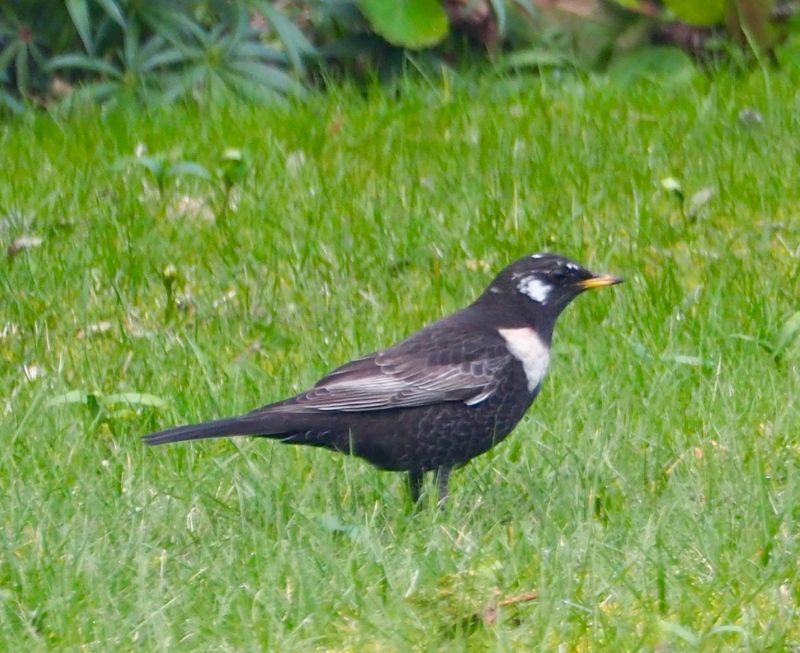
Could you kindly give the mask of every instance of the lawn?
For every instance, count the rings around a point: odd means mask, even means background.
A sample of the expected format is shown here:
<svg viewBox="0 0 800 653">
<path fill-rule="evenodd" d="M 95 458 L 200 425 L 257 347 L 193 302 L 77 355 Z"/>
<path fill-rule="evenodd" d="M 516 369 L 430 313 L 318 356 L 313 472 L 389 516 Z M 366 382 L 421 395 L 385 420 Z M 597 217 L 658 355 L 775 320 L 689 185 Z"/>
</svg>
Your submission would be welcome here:
<svg viewBox="0 0 800 653">
<path fill-rule="evenodd" d="M 10 651 L 469 651 L 796 650 L 800 645 L 800 349 L 793 326 L 800 302 L 800 76 L 759 71 L 664 87 L 649 82 L 623 88 L 600 79 L 404 80 L 392 91 L 341 89 L 284 107 L 266 108 L 238 103 L 149 109 L 126 107 L 27 116 L 0 124 L 0 244 L 11 251 L 0 262 L 0 649 Z M 626 284 L 579 297 L 557 325 L 550 375 L 537 402 L 507 441 L 452 475 L 450 504 L 439 511 L 431 485 L 420 509 L 410 509 L 403 475 L 376 471 L 358 459 L 255 439 L 217 440 L 148 449 L 139 438 L 153 429 L 242 412 L 299 391 L 342 362 L 390 344 L 473 299 L 504 264 L 534 251 L 560 251 L 596 270 L 624 275 Z"/>
</svg>

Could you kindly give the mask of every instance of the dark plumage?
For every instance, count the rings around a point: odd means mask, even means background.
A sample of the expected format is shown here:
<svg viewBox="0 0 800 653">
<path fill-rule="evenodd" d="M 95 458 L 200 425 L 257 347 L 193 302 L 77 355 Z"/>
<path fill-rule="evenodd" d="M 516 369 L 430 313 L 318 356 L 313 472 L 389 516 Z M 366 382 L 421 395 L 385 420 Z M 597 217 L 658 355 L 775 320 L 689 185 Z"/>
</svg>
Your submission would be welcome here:
<svg viewBox="0 0 800 653">
<path fill-rule="evenodd" d="M 189 440 L 251 434 L 276 439 L 284 443 L 317 446 L 360 456 L 381 469 L 408 472 L 412 499 L 417 501 L 424 472 L 436 471 L 441 499 L 447 497 L 449 472 L 503 440 L 518 423 L 539 392 L 549 361 L 549 352 L 555 320 L 572 299 L 586 289 L 619 283 L 622 279 L 608 275 L 594 275 L 571 260 L 555 254 L 538 254 L 520 259 L 503 270 L 473 304 L 418 331 L 392 347 L 355 360 L 331 372 L 308 391 L 237 417 L 173 428 L 144 437 L 149 445 Z"/>
</svg>

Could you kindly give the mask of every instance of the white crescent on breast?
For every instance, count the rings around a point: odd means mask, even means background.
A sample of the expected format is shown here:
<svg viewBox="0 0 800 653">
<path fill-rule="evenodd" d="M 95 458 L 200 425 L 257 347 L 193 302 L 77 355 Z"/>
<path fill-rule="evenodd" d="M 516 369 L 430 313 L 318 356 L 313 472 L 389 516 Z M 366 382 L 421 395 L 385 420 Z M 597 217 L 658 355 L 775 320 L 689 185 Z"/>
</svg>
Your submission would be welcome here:
<svg viewBox="0 0 800 653">
<path fill-rule="evenodd" d="M 498 333 L 503 337 L 510 353 L 519 360 L 523 367 L 526 377 L 529 391 L 531 392 L 541 383 L 545 376 L 549 365 L 549 348 L 541 339 L 533 329 L 528 327 L 520 328 L 498 329 Z"/>
</svg>

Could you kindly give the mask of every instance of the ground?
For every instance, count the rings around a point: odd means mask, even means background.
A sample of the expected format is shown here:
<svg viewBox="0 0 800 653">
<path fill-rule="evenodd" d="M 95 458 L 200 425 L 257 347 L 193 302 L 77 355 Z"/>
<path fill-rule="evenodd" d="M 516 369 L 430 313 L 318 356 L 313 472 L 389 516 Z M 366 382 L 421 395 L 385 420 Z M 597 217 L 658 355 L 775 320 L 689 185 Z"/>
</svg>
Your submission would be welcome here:
<svg viewBox="0 0 800 653">
<path fill-rule="evenodd" d="M 796 74 L 760 70 L 664 87 L 647 82 L 621 88 L 601 79 L 404 80 L 391 92 L 344 88 L 281 108 L 228 105 L 62 110 L 0 124 L 0 242 L 10 250 L 0 266 L 0 650 L 292 651 L 789 650 L 800 648 L 800 410 L 800 355 L 793 318 L 800 308 L 800 84 Z M 450 505 L 438 511 L 432 489 L 419 511 L 409 509 L 404 478 L 339 455 L 249 439 L 209 441 L 148 450 L 139 437 L 158 428 L 242 412 L 305 388 L 328 370 L 360 354 L 380 348 L 472 300 L 509 261 L 535 251 L 560 251 L 592 269 L 626 276 L 625 285 L 584 295 L 568 308 L 557 327 L 550 374 L 534 407 L 507 441 L 452 476 Z"/>
</svg>

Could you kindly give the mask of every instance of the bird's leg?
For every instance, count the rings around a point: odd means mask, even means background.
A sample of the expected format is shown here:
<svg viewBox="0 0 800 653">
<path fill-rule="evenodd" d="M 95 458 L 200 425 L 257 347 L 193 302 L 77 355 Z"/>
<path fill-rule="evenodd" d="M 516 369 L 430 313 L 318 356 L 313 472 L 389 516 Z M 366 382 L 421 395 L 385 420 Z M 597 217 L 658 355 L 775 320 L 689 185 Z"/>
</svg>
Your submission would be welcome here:
<svg viewBox="0 0 800 653">
<path fill-rule="evenodd" d="M 416 505 L 419 501 L 423 482 L 423 472 L 420 470 L 408 470 L 408 482 L 410 495 L 412 503 Z"/>
<path fill-rule="evenodd" d="M 451 472 L 451 468 L 442 466 L 437 469 L 436 476 L 439 498 L 438 502 L 440 506 L 444 506 L 447 502 L 449 491 L 449 477 Z"/>
</svg>

